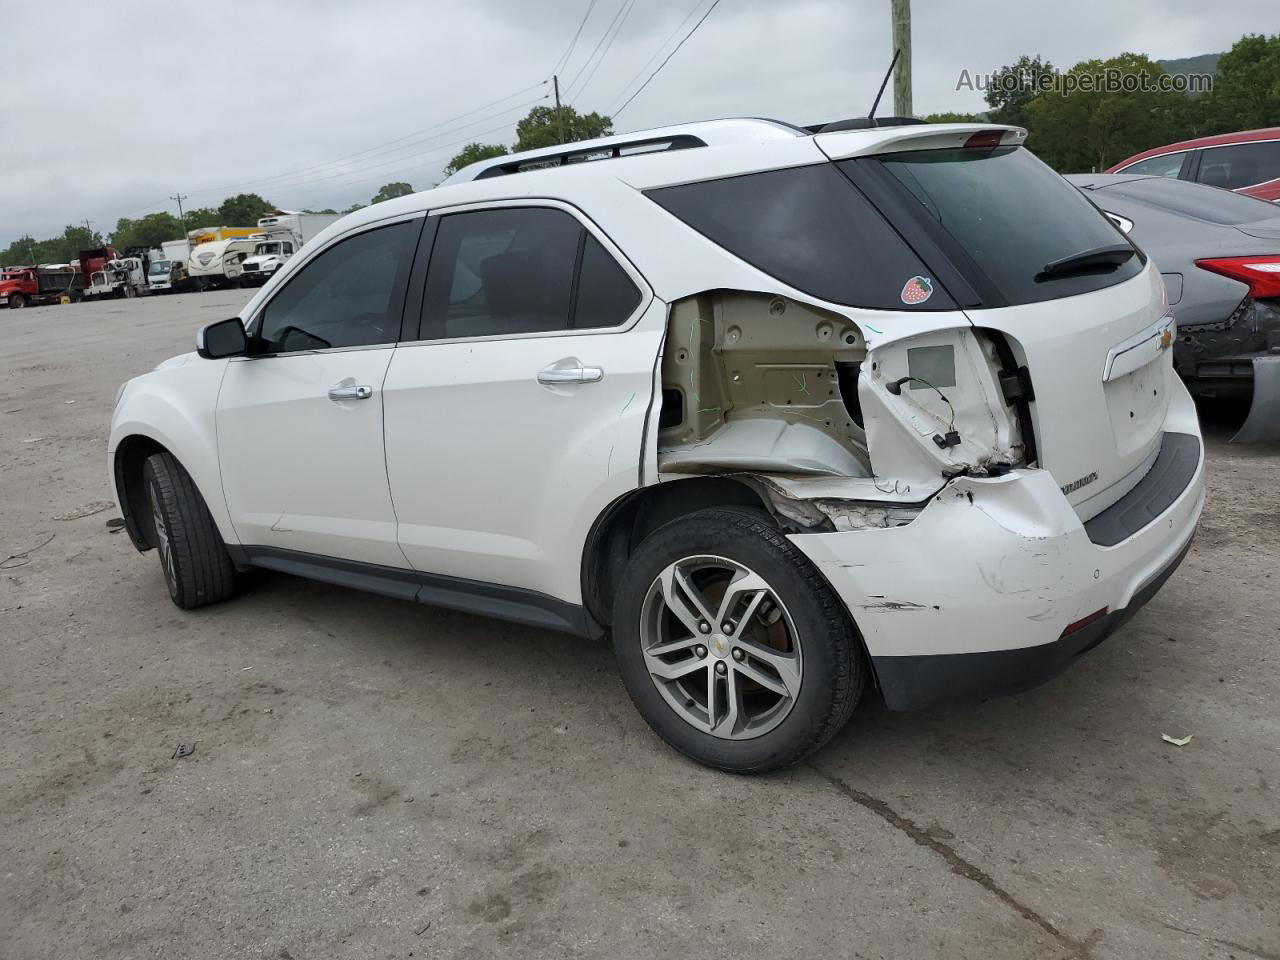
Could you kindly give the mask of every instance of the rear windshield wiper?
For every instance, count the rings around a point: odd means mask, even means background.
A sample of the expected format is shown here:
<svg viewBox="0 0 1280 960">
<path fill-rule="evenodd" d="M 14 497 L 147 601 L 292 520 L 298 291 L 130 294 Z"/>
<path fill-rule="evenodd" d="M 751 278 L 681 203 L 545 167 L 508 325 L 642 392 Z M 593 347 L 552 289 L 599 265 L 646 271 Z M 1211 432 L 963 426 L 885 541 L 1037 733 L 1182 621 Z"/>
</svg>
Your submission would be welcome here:
<svg viewBox="0 0 1280 960">
<path fill-rule="evenodd" d="M 1035 277 L 1036 282 L 1083 270 L 1102 267 L 1115 268 L 1128 261 L 1136 252 L 1130 244 L 1110 244 L 1079 252 L 1047 263 Z"/>
</svg>

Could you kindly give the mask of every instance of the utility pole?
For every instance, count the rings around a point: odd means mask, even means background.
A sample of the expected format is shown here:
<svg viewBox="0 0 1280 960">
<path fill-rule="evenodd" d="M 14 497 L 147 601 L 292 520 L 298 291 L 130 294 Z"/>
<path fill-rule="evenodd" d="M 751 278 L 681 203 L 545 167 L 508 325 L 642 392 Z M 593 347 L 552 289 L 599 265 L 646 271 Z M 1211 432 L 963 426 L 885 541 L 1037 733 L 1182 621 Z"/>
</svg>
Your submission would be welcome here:
<svg viewBox="0 0 1280 960">
<path fill-rule="evenodd" d="M 912 100 L 912 72 L 910 0 L 891 0 L 892 34 L 893 49 L 900 53 L 894 73 L 894 114 L 901 117 L 909 117 L 913 115 Z"/>
<path fill-rule="evenodd" d="M 556 108 L 556 113 L 558 128 L 559 142 L 562 146 L 565 142 L 563 119 L 563 115 L 560 100 L 558 81 L 558 75 L 553 75 L 553 80 Z"/>
<path fill-rule="evenodd" d="M 92 243 L 94 238 L 94 235 L 92 229 L 91 222 L 89 219 L 85 219 L 84 222 L 88 235 L 89 242 Z"/>
<path fill-rule="evenodd" d="M 175 193 L 169 200 L 178 200 L 178 219 L 182 221 L 182 238 L 187 240 L 187 216 L 182 213 L 182 201 L 187 199 L 180 193 Z"/>
</svg>

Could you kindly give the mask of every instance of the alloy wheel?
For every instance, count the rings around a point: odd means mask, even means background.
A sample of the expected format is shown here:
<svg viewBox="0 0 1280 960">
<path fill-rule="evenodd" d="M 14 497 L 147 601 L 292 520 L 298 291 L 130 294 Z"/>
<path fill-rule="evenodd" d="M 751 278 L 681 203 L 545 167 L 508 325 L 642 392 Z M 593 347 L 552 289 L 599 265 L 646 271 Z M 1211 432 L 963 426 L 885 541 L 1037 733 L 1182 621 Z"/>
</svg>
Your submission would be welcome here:
<svg viewBox="0 0 1280 960">
<path fill-rule="evenodd" d="M 717 738 L 739 740 L 762 736 L 782 722 L 794 706 L 802 680 L 803 664 L 800 640 L 792 618 L 770 584 L 742 563 L 718 556 L 700 555 L 677 560 L 663 569 L 651 585 L 642 604 L 640 636 L 645 665 L 655 685 L 675 713 L 692 726 Z"/>
</svg>

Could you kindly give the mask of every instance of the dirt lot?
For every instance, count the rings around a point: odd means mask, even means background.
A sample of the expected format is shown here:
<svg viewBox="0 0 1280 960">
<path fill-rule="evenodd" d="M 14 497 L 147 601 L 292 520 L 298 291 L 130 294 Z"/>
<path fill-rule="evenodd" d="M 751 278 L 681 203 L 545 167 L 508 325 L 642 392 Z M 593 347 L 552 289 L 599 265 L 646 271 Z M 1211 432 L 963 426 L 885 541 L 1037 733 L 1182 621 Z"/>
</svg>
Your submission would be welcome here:
<svg viewBox="0 0 1280 960">
<path fill-rule="evenodd" d="M 1039 957 L 1280 958 L 1280 450 L 1226 445 L 1223 425 L 1210 426 L 1210 500 L 1191 556 L 1146 611 L 1064 677 L 1032 693 L 979 706 L 904 716 L 865 702 L 845 732 L 809 763 L 775 777 L 743 780 L 689 764 L 651 735 L 628 703 L 605 645 L 276 576 L 258 576 L 235 602 L 186 615 L 169 603 L 154 555 L 140 556 L 105 524 L 117 511 L 61 519 L 108 493 L 104 443 L 112 399 L 120 382 L 191 346 L 196 325 L 235 314 L 245 295 L 236 292 L 0 312 L 0 558 L 0 742 L 0 958 L 184 958 L 557 957 Z M 171 759 L 178 742 L 195 743 L 193 756 Z M 1194 738 L 1182 748 L 1161 741 L 1161 733 Z"/>
</svg>

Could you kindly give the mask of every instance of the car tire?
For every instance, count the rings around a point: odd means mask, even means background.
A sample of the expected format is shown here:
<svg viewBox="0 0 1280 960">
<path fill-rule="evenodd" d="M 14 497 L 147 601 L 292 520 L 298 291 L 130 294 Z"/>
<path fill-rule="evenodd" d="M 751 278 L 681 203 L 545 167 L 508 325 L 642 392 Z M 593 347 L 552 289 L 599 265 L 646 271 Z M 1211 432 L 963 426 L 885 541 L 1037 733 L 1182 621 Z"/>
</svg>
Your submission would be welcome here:
<svg viewBox="0 0 1280 960">
<path fill-rule="evenodd" d="M 15 293 L 10 295 L 8 303 L 9 309 L 21 309 L 26 307 L 26 299 L 24 295 L 20 293 Z"/>
<path fill-rule="evenodd" d="M 638 546 L 622 576 L 613 609 L 612 630 L 615 654 L 626 690 L 646 722 L 672 747 L 703 765 L 734 773 L 761 773 L 793 764 L 822 746 L 845 725 L 862 692 L 868 671 L 860 639 L 844 606 L 815 567 L 762 511 L 730 507 L 700 510 L 657 529 Z M 698 611 L 717 618 L 713 626 Z"/>
<path fill-rule="evenodd" d="M 225 546 L 205 503 L 190 476 L 171 454 L 163 452 L 150 455 L 144 465 L 143 475 L 155 536 L 155 544 L 170 597 L 178 607 L 189 610 L 227 599 L 234 593 L 235 571 Z"/>
</svg>

